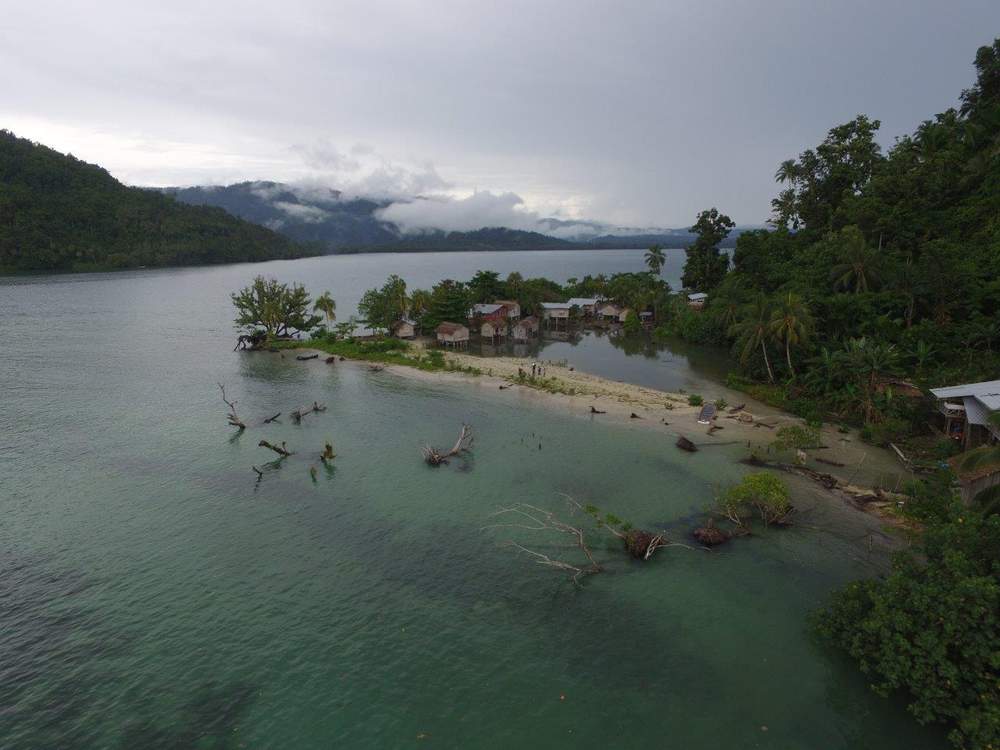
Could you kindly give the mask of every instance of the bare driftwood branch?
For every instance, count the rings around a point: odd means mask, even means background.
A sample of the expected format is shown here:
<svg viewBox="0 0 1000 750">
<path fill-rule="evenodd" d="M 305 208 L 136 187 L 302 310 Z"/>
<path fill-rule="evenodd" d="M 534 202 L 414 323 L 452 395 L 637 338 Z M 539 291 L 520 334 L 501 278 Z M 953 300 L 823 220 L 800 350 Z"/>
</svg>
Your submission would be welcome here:
<svg viewBox="0 0 1000 750">
<path fill-rule="evenodd" d="M 222 398 L 230 410 L 229 414 L 227 415 L 230 426 L 236 427 L 241 431 L 247 428 L 246 426 L 238 416 L 235 409 L 236 402 L 235 400 L 231 401 L 227 399 L 224 385 L 221 383 L 217 383 L 222 393 Z"/>
<path fill-rule="evenodd" d="M 268 424 L 272 423 L 278 419 L 281 415 L 281 412 L 278 413 L 264 420 L 264 424 Z"/>
<path fill-rule="evenodd" d="M 314 401 L 313 405 L 308 407 L 302 407 L 291 412 L 290 415 L 296 423 L 299 423 L 304 416 L 313 413 L 318 413 L 326 411 L 327 408 L 325 404 L 320 404 Z"/>
<path fill-rule="evenodd" d="M 560 520 L 554 513 L 529 504 L 520 503 L 499 510 L 491 516 L 513 518 L 510 522 L 488 525 L 482 530 L 496 528 L 515 528 L 536 531 L 550 531 L 571 536 L 577 546 L 587 558 L 588 563 L 584 565 L 577 565 L 548 556 L 510 540 L 505 543 L 533 557 L 538 564 L 573 573 L 572 580 L 578 585 L 582 577 L 598 573 L 602 570 L 586 542 L 584 531 Z"/>
<path fill-rule="evenodd" d="M 280 446 L 272 444 L 265 440 L 261 440 L 258 444 L 258 447 L 264 447 L 273 451 L 283 457 L 292 456 L 292 452 L 288 450 L 284 441 L 283 440 Z"/>
<path fill-rule="evenodd" d="M 254 465 L 250 466 L 257 475 L 256 482 L 260 482 L 263 477 L 263 471 L 259 469 Z"/>
<path fill-rule="evenodd" d="M 429 465 L 436 466 L 447 463 L 449 458 L 458 455 L 469 450 L 474 439 L 471 427 L 467 424 L 463 424 L 457 440 L 453 447 L 448 452 L 442 452 L 438 449 L 432 446 L 424 446 L 422 450 L 425 460 Z"/>
</svg>

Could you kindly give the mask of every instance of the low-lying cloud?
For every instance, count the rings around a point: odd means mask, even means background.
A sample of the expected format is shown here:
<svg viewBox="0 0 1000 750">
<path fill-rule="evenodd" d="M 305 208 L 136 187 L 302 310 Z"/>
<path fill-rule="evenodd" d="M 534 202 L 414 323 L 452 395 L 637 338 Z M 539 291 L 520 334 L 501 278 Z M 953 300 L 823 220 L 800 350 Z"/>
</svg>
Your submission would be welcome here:
<svg viewBox="0 0 1000 750">
<path fill-rule="evenodd" d="M 594 225 L 586 222 L 557 222 L 541 217 L 537 212 L 527 209 L 522 198 L 514 192 L 494 193 L 490 191 L 480 191 L 464 198 L 455 198 L 447 196 L 434 196 L 396 202 L 376 212 L 377 218 L 395 224 L 405 234 L 416 234 L 434 231 L 472 231 L 486 227 L 498 227 L 537 232 L 559 237 L 571 237 L 594 232 Z"/>
<path fill-rule="evenodd" d="M 301 185 L 301 189 L 308 189 L 310 183 L 315 186 L 336 184 L 342 198 L 369 198 L 379 201 L 399 200 L 447 189 L 452 186 L 441 177 L 431 161 L 421 161 L 408 163 L 391 159 L 381 154 L 370 144 L 354 144 L 346 154 L 327 139 L 305 144 L 295 144 L 289 149 L 298 156 L 312 173 L 312 177 Z"/>
</svg>

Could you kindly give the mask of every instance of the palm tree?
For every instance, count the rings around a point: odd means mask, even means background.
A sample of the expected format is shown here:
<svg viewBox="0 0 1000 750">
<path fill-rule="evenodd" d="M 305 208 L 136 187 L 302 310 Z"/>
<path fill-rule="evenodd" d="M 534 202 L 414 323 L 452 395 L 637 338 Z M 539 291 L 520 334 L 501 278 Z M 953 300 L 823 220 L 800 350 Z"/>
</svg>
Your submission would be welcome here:
<svg viewBox="0 0 1000 750">
<path fill-rule="evenodd" d="M 329 291 L 326 291 L 316 299 L 313 306 L 313 311 L 319 311 L 323 313 L 328 322 L 333 322 L 336 318 L 336 303 Z"/>
<path fill-rule="evenodd" d="M 845 349 L 849 366 L 857 378 L 863 394 L 863 404 L 864 418 L 866 422 L 876 421 L 878 415 L 875 405 L 875 395 L 878 391 L 882 376 L 891 374 L 895 371 L 899 356 L 895 346 L 865 337 L 852 339 L 847 342 Z"/>
<path fill-rule="evenodd" d="M 657 245 L 652 245 L 647 251 L 644 258 L 646 264 L 653 275 L 659 275 L 665 262 L 666 258 L 661 246 Z"/>
<path fill-rule="evenodd" d="M 814 325 L 811 313 L 807 305 L 801 297 L 793 292 L 789 292 L 780 298 L 772 314 L 771 321 L 768 329 L 776 338 L 784 343 L 787 364 L 791 375 L 795 376 L 791 355 L 791 349 L 804 343 L 808 340 Z"/>
<path fill-rule="evenodd" d="M 759 347 L 762 353 L 770 382 L 774 383 L 774 376 L 767 352 L 766 342 L 769 336 L 769 328 L 771 317 L 771 305 L 765 296 L 761 294 L 751 304 L 747 305 L 740 320 L 734 323 L 729 330 L 729 334 L 735 337 L 740 351 L 740 364 L 745 364 Z"/>
<path fill-rule="evenodd" d="M 831 268 L 830 274 L 836 288 L 852 288 L 855 294 L 870 291 L 873 284 L 878 282 L 879 276 L 877 268 L 878 257 L 868 246 L 860 230 L 854 225 L 843 228 L 840 234 L 841 248 L 841 262 Z"/>
</svg>

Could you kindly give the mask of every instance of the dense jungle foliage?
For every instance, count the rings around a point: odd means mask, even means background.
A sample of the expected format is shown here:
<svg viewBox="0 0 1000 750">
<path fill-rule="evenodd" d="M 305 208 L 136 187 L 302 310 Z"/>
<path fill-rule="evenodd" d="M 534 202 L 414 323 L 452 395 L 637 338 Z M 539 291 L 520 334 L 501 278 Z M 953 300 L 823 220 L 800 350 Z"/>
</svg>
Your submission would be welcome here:
<svg viewBox="0 0 1000 750">
<path fill-rule="evenodd" d="M 0 129 L 0 271 L 66 270 L 72 271 L 154 266 L 190 265 L 292 258 L 307 254 L 304 248 L 268 229 L 240 220 L 217 208 L 185 205 L 160 192 L 125 186 L 102 169 Z"/>
</svg>

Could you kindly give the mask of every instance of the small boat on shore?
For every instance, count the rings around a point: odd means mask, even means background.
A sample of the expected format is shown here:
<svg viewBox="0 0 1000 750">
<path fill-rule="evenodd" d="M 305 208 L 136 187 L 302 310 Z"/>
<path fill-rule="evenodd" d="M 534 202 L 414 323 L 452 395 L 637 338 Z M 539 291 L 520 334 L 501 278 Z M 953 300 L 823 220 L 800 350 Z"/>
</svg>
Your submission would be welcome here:
<svg viewBox="0 0 1000 750">
<path fill-rule="evenodd" d="M 706 425 L 710 424 L 715 419 L 717 411 L 715 403 L 705 403 L 702 407 L 698 417 L 698 423 Z"/>
</svg>

